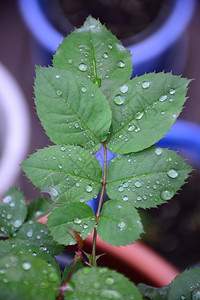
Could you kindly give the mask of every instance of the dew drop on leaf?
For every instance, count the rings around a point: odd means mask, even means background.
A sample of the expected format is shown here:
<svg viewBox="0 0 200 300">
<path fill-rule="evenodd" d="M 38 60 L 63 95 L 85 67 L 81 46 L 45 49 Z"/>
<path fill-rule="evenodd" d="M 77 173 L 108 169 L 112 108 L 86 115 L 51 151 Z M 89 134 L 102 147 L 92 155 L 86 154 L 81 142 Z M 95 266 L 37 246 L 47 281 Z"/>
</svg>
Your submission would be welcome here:
<svg viewBox="0 0 200 300">
<path fill-rule="evenodd" d="M 56 79 L 59 79 L 60 77 L 60 75 L 58 74 L 56 74 Z"/>
<path fill-rule="evenodd" d="M 144 116 L 144 112 L 138 112 L 137 114 L 136 112 L 135 119 L 139 120 Z"/>
<path fill-rule="evenodd" d="M 53 283 L 57 282 L 58 280 L 58 274 L 54 272 L 52 272 L 48 274 L 48 280 Z"/>
<path fill-rule="evenodd" d="M 81 90 L 83 93 L 86 93 L 87 90 L 86 87 L 82 87 Z"/>
<path fill-rule="evenodd" d="M 118 189 L 119 192 L 123 192 L 124 191 L 124 187 L 123 186 L 119 186 Z"/>
<path fill-rule="evenodd" d="M 134 185 L 138 188 L 141 187 L 142 183 L 140 181 L 136 181 Z"/>
<path fill-rule="evenodd" d="M 167 95 L 161 95 L 159 99 L 160 102 L 164 102 L 167 98 Z"/>
<path fill-rule="evenodd" d="M 176 170 L 172 169 L 170 169 L 167 173 L 167 175 L 171 178 L 177 178 L 178 176 L 178 172 Z"/>
<path fill-rule="evenodd" d="M 140 131 L 140 128 L 138 126 L 135 130 L 136 133 Z"/>
<path fill-rule="evenodd" d="M 106 284 L 108 285 L 112 285 L 114 283 L 114 279 L 112 277 L 108 277 L 105 281 Z"/>
<path fill-rule="evenodd" d="M 124 94 L 127 93 L 129 88 L 128 89 L 128 85 L 124 84 L 124 85 L 120 87 L 120 92 Z"/>
<path fill-rule="evenodd" d="M 161 149 L 163 148 L 157 147 L 155 150 L 155 154 L 159 156 L 160 155 L 161 155 L 163 150 Z"/>
<path fill-rule="evenodd" d="M 60 150 L 64 152 L 65 151 L 65 147 L 63 146 L 61 146 Z"/>
<path fill-rule="evenodd" d="M 172 190 L 165 190 L 161 192 L 161 198 L 164 200 L 169 200 L 173 197 L 174 193 L 175 192 L 171 189 Z"/>
<path fill-rule="evenodd" d="M 122 222 L 118 223 L 118 226 L 121 232 L 125 227 L 126 225 L 124 221 L 120 221 Z"/>
<path fill-rule="evenodd" d="M 200 289 L 198 288 L 199 289 L 195 289 L 192 293 L 192 300 L 200 300 Z"/>
<path fill-rule="evenodd" d="M 7 220 L 8 220 L 12 219 L 12 215 L 10 214 L 7 215 Z"/>
<path fill-rule="evenodd" d="M 59 169 L 61 169 L 63 168 L 62 164 L 59 164 L 58 168 L 59 166 Z"/>
<path fill-rule="evenodd" d="M 11 207 L 15 207 L 15 203 L 13 202 L 12 202 L 8 205 Z"/>
<path fill-rule="evenodd" d="M 82 271 L 84 275 L 88 275 L 90 272 L 90 268 L 88 267 L 83 268 L 83 271 Z"/>
<path fill-rule="evenodd" d="M 128 182 L 124 182 L 123 185 L 124 188 L 127 188 L 129 186 Z"/>
<path fill-rule="evenodd" d="M 18 228 L 22 225 L 22 221 L 20 220 L 16 220 L 13 222 L 13 226 L 16 228 Z"/>
<path fill-rule="evenodd" d="M 128 130 L 130 132 L 134 131 L 135 127 L 134 125 L 129 125 Z"/>
<path fill-rule="evenodd" d="M 39 240 L 41 239 L 41 236 L 40 235 L 36 235 L 36 239 Z"/>
<path fill-rule="evenodd" d="M 29 237 L 29 238 L 33 236 L 33 230 L 29 230 L 27 233 L 27 237 Z"/>
<path fill-rule="evenodd" d="M 169 93 L 171 94 L 169 95 L 174 95 L 176 91 L 174 89 L 170 89 Z"/>
<path fill-rule="evenodd" d="M 107 59 L 108 57 L 108 53 L 105 52 L 103 55 L 104 56 L 102 57 Z"/>
<path fill-rule="evenodd" d="M 123 200 L 126 201 L 128 201 L 128 196 L 124 195 L 126 196 L 123 196 Z"/>
<path fill-rule="evenodd" d="M 81 63 L 81 65 L 80 63 L 78 67 L 80 71 L 85 72 L 87 69 L 87 65 L 83 63 Z"/>
<path fill-rule="evenodd" d="M 22 266 L 23 270 L 27 270 L 26 271 L 30 270 L 32 266 L 30 262 L 27 261 L 27 262 L 22 263 Z"/>
<path fill-rule="evenodd" d="M 119 61 L 117 65 L 118 65 L 119 68 L 123 68 L 125 65 L 125 64 L 122 60 L 120 61 Z"/>
<path fill-rule="evenodd" d="M 72 64 L 73 62 L 73 60 L 72 59 L 68 59 L 67 62 L 68 64 Z"/>
<path fill-rule="evenodd" d="M 75 224 L 81 224 L 82 220 L 78 218 L 75 218 L 74 221 Z"/>
<path fill-rule="evenodd" d="M 88 184 L 86 187 L 86 192 L 90 193 L 92 190 L 93 189 L 91 185 Z"/>
<path fill-rule="evenodd" d="M 111 44 L 109 44 L 108 47 L 110 50 L 113 48 Z"/>
<path fill-rule="evenodd" d="M 150 84 L 150 82 L 148 81 L 144 81 L 142 84 L 142 88 L 146 89 L 149 88 Z"/>
<path fill-rule="evenodd" d="M 61 90 L 57 90 L 56 93 L 58 96 L 62 96 L 62 91 Z"/>
<path fill-rule="evenodd" d="M 125 101 L 125 97 L 122 95 L 119 94 L 115 96 L 114 101 L 117 105 L 122 105 Z"/>
</svg>

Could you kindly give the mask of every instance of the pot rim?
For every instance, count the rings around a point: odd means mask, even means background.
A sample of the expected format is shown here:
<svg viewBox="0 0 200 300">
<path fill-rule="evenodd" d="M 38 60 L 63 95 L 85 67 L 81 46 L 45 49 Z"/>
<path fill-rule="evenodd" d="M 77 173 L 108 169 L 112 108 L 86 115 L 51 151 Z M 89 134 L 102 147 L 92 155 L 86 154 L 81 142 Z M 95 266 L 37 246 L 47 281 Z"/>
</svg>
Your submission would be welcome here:
<svg viewBox="0 0 200 300">
<path fill-rule="evenodd" d="M 30 121 L 28 109 L 24 96 L 18 84 L 15 79 L 2 63 L 0 63 L 0 101 L 1 109 L 4 115 L 5 125 L 6 125 L 5 130 L 6 130 L 0 160 L 0 195 L 3 195 L 8 189 L 15 181 L 21 169 L 20 168 L 19 163 L 21 163 L 27 153 L 30 137 Z"/>
<path fill-rule="evenodd" d="M 170 15 L 169 16 L 161 27 L 147 38 L 133 45 L 126 46 L 131 52 L 135 64 L 139 64 L 142 62 L 152 59 L 168 49 L 172 45 L 176 42 L 183 33 L 190 21 L 194 12 L 196 4 L 196 0 L 183 1 L 181 0 L 176 0 Z M 57 30 L 54 27 L 43 13 L 42 9 L 39 4 L 39 0 L 18 0 L 19 9 L 24 20 L 26 24 L 32 33 L 39 43 L 51 53 L 54 53 L 63 40 L 64 36 Z"/>
</svg>

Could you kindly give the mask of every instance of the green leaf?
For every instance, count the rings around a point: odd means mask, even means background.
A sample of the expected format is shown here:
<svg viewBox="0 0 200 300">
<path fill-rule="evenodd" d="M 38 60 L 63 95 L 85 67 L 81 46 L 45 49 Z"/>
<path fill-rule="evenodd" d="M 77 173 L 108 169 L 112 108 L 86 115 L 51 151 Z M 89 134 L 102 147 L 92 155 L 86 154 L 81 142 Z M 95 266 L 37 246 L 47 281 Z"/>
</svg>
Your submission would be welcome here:
<svg viewBox="0 0 200 300">
<path fill-rule="evenodd" d="M 106 188 L 108 196 L 112 199 L 128 201 L 136 207 L 147 208 L 154 207 L 171 199 L 184 183 L 191 171 L 191 167 L 187 164 L 183 158 L 178 155 L 175 151 L 159 148 L 155 148 L 154 146 L 143 151 L 136 153 L 131 153 L 127 155 L 117 155 L 111 162 L 107 171 L 107 188 Z"/>
<path fill-rule="evenodd" d="M 62 282 L 63 284 L 66 280 L 71 270 L 73 263 L 73 262 L 71 263 L 67 266 L 66 267 L 63 272 L 62 277 Z M 75 273 L 79 270 L 83 268 L 83 264 L 79 261 L 77 261 L 76 265 L 73 271 L 73 273 Z"/>
<path fill-rule="evenodd" d="M 0 258 L 1 258 L 7 255 L 14 254 L 30 254 L 35 257 L 37 257 L 46 261 L 46 262 L 51 264 L 55 269 L 59 271 L 60 269 L 58 264 L 55 258 L 51 255 L 47 253 L 48 251 L 48 249 L 45 253 L 44 249 L 46 248 L 44 246 L 40 248 L 38 246 L 30 245 L 28 241 L 27 240 L 26 244 L 23 243 L 25 242 L 19 239 L 9 239 L 11 240 L 4 241 L 0 241 Z"/>
<path fill-rule="evenodd" d="M 138 284 L 137 286 L 140 291 L 144 297 L 144 299 L 151 300 L 168 300 L 168 292 L 169 286 L 165 286 L 161 288 L 157 288 L 149 286 L 145 284 Z M 181 298 L 179 299 L 181 300 Z"/>
<path fill-rule="evenodd" d="M 122 86 L 118 86 L 113 92 L 109 99 L 110 106 L 112 111 L 112 124 L 108 141 L 107 146 L 112 152 L 125 154 L 127 153 L 140 151 L 158 142 L 168 132 L 178 116 L 186 99 L 185 97 L 190 80 L 173 75 L 170 73 L 150 73 L 142 76 L 133 78 L 132 80 L 128 81 Z"/>
<path fill-rule="evenodd" d="M 14 243 L 19 241 L 17 240 L 21 240 L 21 243 L 32 246 L 32 245 L 37 247 L 41 250 L 45 252 L 49 253 L 52 255 L 56 255 L 61 253 L 63 249 L 63 247 L 54 242 L 49 230 L 46 225 L 43 224 L 38 222 L 30 221 L 29 221 L 22 226 L 12 239 L 8 240 Z"/>
<path fill-rule="evenodd" d="M 35 220 L 34 221 L 52 211 L 55 206 L 55 203 L 51 200 L 45 197 L 39 197 L 39 198 L 32 200 L 28 206 L 28 211 L 26 219 L 26 221 L 33 220 Z"/>
<path fill-rule="evenodd" d="M 104 204 L 102 210 L 98 223 L 97 231 L 102 240 L 107 243 L 111 245 L 118 246 L 125 245 L 133 243 L 137 239 L 138 239 L 143 230 L 140 218 L 138 213 L 136 209 L 129 203 L 123 201 L 119 201 L 111 200 Z"/>
<path fill-rule="evenodd" d="M 64 68 L 68 68 L 72 66 L 75 70 L 77 70 L 85 76 L 90 78 L 93 83 L 97 83 L 108 97 L 113 90 L 120 84 L 122 84 L 130 78 L 132 73 L 132 63 L 130 53 L 129 51 L 125 49 L 119 40 L 97 20 L 93 19 L 92 17 L 88 17 L 82 28 L 76 29 L 64 39 L 53 58 L 53 63 L 54 67 Z"/>
<path fill-rule="evenodd" d="M 175 299 L 188 300 L 195 300 L 199 299 L 200 295 L 200 268 L 196 268 L 194 269 L 188 270 L 177 276 L 176 277 L 174 281 L 170 284 L 169 291 L 168 300 L 172 299 L 177 300 Z"/>
<path fill-rule="evenodd" d="M 77 231 L 80 236 L 84 239 L 91 234 L 94 228 L 95 222 L 95 218 L 94 213 L 92 209 L 89 205 L 82 203 L 70 203 L 72 204 L 63 205 L 58 207 L 49 215 L 48 220 L 48 228 L 50 229 L 51 233 L 54 238 L 58 243 L 68 245 L 72 245 L 77 243 L 70 235 L 71 228 L 76 231 Z"/>
<path fill-rule="evenodd" d="M 23 223 L 25 219 L 27 212 L 27 208 L 26 201 L 22 192 L 13 187 L 9 189 L 4 198 L 2 203 L 0 203 L 0 237 L 7 237 L 19 229 L 19 228 Z"/>
<path fill-rule="evenodd" d="M 35 89 L 35 101 L 38 115 L 47 134 L 54 143 L 59 144 L 64 144 L 79 145 L 93 152 L 97 151 L 100 147 L 102 142 L 106 139 L 111 122 L 111 112 L 107 100 L 101 90 L 95 85 L 91 83 L 91 81 L 69 67 L 68 69 L 44 68 L 38 67 L 36 72 Z"/>
<path fill-rule="evenodd" d="M 60 275 L 54 268 L 50 266 L 44 261 L 31 255 L 10 255 L 0 259 L 0 281 L 1 299 L 18 300 L 36 300 L 34 299 L 41 300 L 47 299 L 50 300 L 55 300 L 59 294 L 58 290 L 60 283 Z"/>
<path fill-rule="evenodd" d="M 102 170 L 100 165 L 94 156 L 80 147 L 66 146 L 49 146 L 51 147 L 45 148 L 30 156 L 27 160 L 23 162 L 22 167 L 28 177 L 36 187 L 48 193 L 60 203 L 73 202 L 85 202 L 92 199 L 93 197 L 97 195 L 101 187 L 101 178 Z"/>
<path fill-rule="evenodd" d="M 65 299 L 75 299 L 80 300 L 93 299 L 97 300 L 108 299 L 121 299 L 138 300 L 142 300 L 142 297 L 135 285 L 122 275 L 112 270 L 104 268 L 90 268 L 86 267 L 73 275 L 71 280 L 69 283 L 69 290 L 65 294 Z"/>
</svg>

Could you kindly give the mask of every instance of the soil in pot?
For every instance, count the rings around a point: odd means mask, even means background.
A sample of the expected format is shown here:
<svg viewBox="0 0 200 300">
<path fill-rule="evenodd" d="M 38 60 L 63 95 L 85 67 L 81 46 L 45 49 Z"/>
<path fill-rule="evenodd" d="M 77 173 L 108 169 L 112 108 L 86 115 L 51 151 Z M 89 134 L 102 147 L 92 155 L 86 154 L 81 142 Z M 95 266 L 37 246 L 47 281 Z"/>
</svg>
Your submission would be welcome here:
<svg viewBox="0 0 200 300">
<path fill-rule="evenodd" d="M 98 19 L 120 39 L 126 40 L 134 36 L 133 40 L 128 41 L 132 43 L 144 38 L 145 29 L 148 28 L 148 35 L 156 29 L 152 25 L 155 19 L 157 18 L 160 24 L 164 23 L 172 8 L 172 0 L 122 0 L 87 0 L 89 1 L 81 0 L 72 1 L 70 0 L 61 0 L 57 1 L 51 0 L 42 0 L 40 4 L 44 7 L 44 12 L 48 17 L 57 30 L 59 30 L 65 37 L 75 27 L 81 27 L 88 15 L 90 15 Z M 144 32 L 139 38 L 138 34 L 142 32 Z"/>
</svg>

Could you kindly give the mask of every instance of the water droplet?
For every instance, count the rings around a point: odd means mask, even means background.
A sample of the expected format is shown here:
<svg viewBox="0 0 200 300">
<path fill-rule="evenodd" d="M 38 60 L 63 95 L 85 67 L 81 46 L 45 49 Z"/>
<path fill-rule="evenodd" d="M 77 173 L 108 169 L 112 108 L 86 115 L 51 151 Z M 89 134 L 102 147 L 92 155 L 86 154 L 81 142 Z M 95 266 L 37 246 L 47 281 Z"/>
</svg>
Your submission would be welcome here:
<svg viewBox="0 0 200 300">
<path fill-rule="evenodd" d="M 65 151 L 65 147 L 63 146 L 61 146 L 60 150 L 64 152 Z"/>
<path fill-rule="evenodd" d="M 124 182 L 123 185 L 123 187 L 127 188 L 129 186 L 128 182 Z"/>
<path fill-rule="evenodd" d="M 167 95 L 161 95 L 159 99 L 160 102 L 164 102 L 167 98 Z"/>
<path fill-rule="evenodd" d="M 56 79 L 59 79 L 60 77 L 60 75 L 58 74 L 56 74 Z"/>
<path fill-rule="evenodd" d="M 58 165 L 59 169 L 62 169 L 63 168 L 62 164 L 60 164 Z"/>
<path fill-rule="evenodd" d="M 102 57 L 107 59 L 108 57 L 108 53 L 105 52 L 103 55 L 104 56 Z"/>
<path fill-rule="evenodd" d="M 87 90 L 86 87 L 82 87 L 81 90 L 83 93 L 86 93 Z"/>
<path fill-rule="evenodd" d="M 112 285 L 114 283 L 114 279 L 112 277 L 108 277 L 105 281 L 106 284 L 108 285 Z"/>
<path fill-rule="evenodd" d="M 144 116 L 144 112 L 137 112 L 135 116 L 135 119 L 139 120 Z"/>
<path fill-rule="evenodd" d="M 142 197 L 141 196 L 137 196 L 137 200 L 140 201 L 142 200 Z"/>
<path fill-rule="evenodd" d="M 176 91 L 174 89 L 170 89 L 169 93 L 171 94 L 169 95 L 174 95 Z"/>
<path fill-rule="evenodd" d="M 118 189 L 119 192 L 123 192 L 124 191 L 124 187 L 123 186 L 119 186 Z"/>
<path fill-rule="evenodd" d="M 92 191 L 93 187 L 92 186 L 88 184 L 86 187 L 86 192 L 90 193 Z"/>
<path fill-rule="evenodd" d="M 142 88 L 146 89 L 149 88 L 150 84 L 150 82 L 148 81 L 144 81 L 142 84 Z"/>
<path fill-rule="evenodd" d="M 181 295 L 180 300 L 186 300 L 186 297 L 183 295 Z"/>
<path fill-rule="evenodd" d="M 15 203 L 13 202 L 12 202 L 8 205 L 11 207 L 15 207 Z"/>
<path fill-rule="evenodd" d="M 110 50 L 113 48 L 111 44 L 109 44 L 108 47 Z"/>
<path fill-rule="evenodd" d="M 57 90 L 56 93 L 58 96 L 62 96 L 62 91 L 61 90 Z"/>
<path fill-rule="evenodd" d="M 128 130 L 129 131 L 131 132 L 135 130 L 135 125 L 129 125 Z"/>
<path fill-rule="evenodd" d="M 78 218 L 75 218 L 74 221 L 75 224 L 81 224 L 82 220 Z"/>
<path fill-rule="evenodd" d="M 24 262 L 22 265 L 23 270 L 27 270 L 26 271 L 30 270 L 32 266 L 30 262 L 26 261 L 28 262 Z"/>
<path fill-rule="evenodd" d="M 123 200 L 126 201 L 128 201 L 128 196 L 124 195 L 126 196 L 123 196 Z"/>
<path fill-rule="evenodd" d="M 3 203 L 6 203 L 7 204 L 11 202 L 12 201 L 12 197 L 8 195 L 9 196 L 4 197 L 3 199 Z"/>
<path fill-rule="evenodd" d="M 114 101 L 117 105 L 122 105 L 125 101 L 125 97 L 119 94 L 115 96 Z"/>
<path fill-rule="evenodd" d="M 128 85 L 124 84 L 124 85 L 120 87 L 120 92 L 124 94 L 127 93 L 129 88 Z"/>
<path fill-rule="evenodd" d="M 36 239 L 39 240 L 41 239 L 41 235 L 36 235 Z"/>
<path fill-rule="evenodd" d="M 29 238 L 33 236 L 33 230 L 29 230 L 27 233 L 27 237 L 29 237 Z"/>
<path fill-rule="evenodd" d="M 81 64 L 80 63 L 78 67 L 80 71 L 85 72 L 87 69 L 88 68 L 86 64 L 82 63 Z"/>
<path fill-rule="evenodd" d="M 12 215 L 11 214 L 7 214 L 7 220 L 8 220 L 12 219 Z"/>
<path fill-rule="evenodd" d="M 157 147 L 155 150 L 155 154 L 159 156 L 160 155 L 161 155 L 163 150 L 161 149 L 163 148 Z"/>
<path fill-rule="evenodd" d="M 141 187 L 142 183 L 140 181 L 136 181 L 134 185 L 138 188 Z"/>
<path fill-rule="evenodd" d="M 82 203 L 85 201 L 84 198 L 82 198 L 78 201 Z"/>
<path fill-rule="evenodd" d="M 123 207 L 120 205 L 118 205 L 117 208 L 120 209 Z"/>
<path fill-rule="evenodd" d="M 175 192 L 171 189 L 172 190 L 165 190 L 161 192 L 161 198 L 164 200 L 169 200 L 173 197 L 174 193 Z"/>
<path fill-rule="evenodd" d="M 177 178 L 178 176 L 178 172 L 176 170 L 172 169 L 170 169 L 167 173 L 167 175 L 171 178 Z"/>
<path fill-rule="evenodd" d="M 136 133 L 140 131 L 140 128 L 138 126 L 135 130 Z"/>
<path fill-rule="evenodd" d="M 125 65 L 124 61 L 120 60 L 122 61 L 119 61 L 117 65 L 118 65 L 119 68 L 123 68 Z"/>
<path fill-rule="evenodd" d="M 84 275 L 88 275 L 90 272 L 90 268 L 88 267 L 83 268 L 83 271 L 82 271 Z"/>
<path fill-rule="evenodd" d="M 57 282 L 58 280 L 58 274 L 54 272 L 52 272 L 48 274 L 48 280 L 53 283 Z"/>
<path fill-rule="evenodd" d="M 67 63 L 70 64 L 74 63 L 73 62 L 73 60 L 72 59 L 68 59 Z"/>
<path fill-rule="evenodd" d="M 198 288 L 199 289 L 195 289 L 192 294 L 192 300 L 199 300 L 200 298 L 200 289 Z"/>
<path fill-rule="evenodd" d="M 16 228 L 18 228 L 22 225 L 22 221 L 20 220 L 16 220 L 13 222 L 13 226 Z"/>
</svg>

